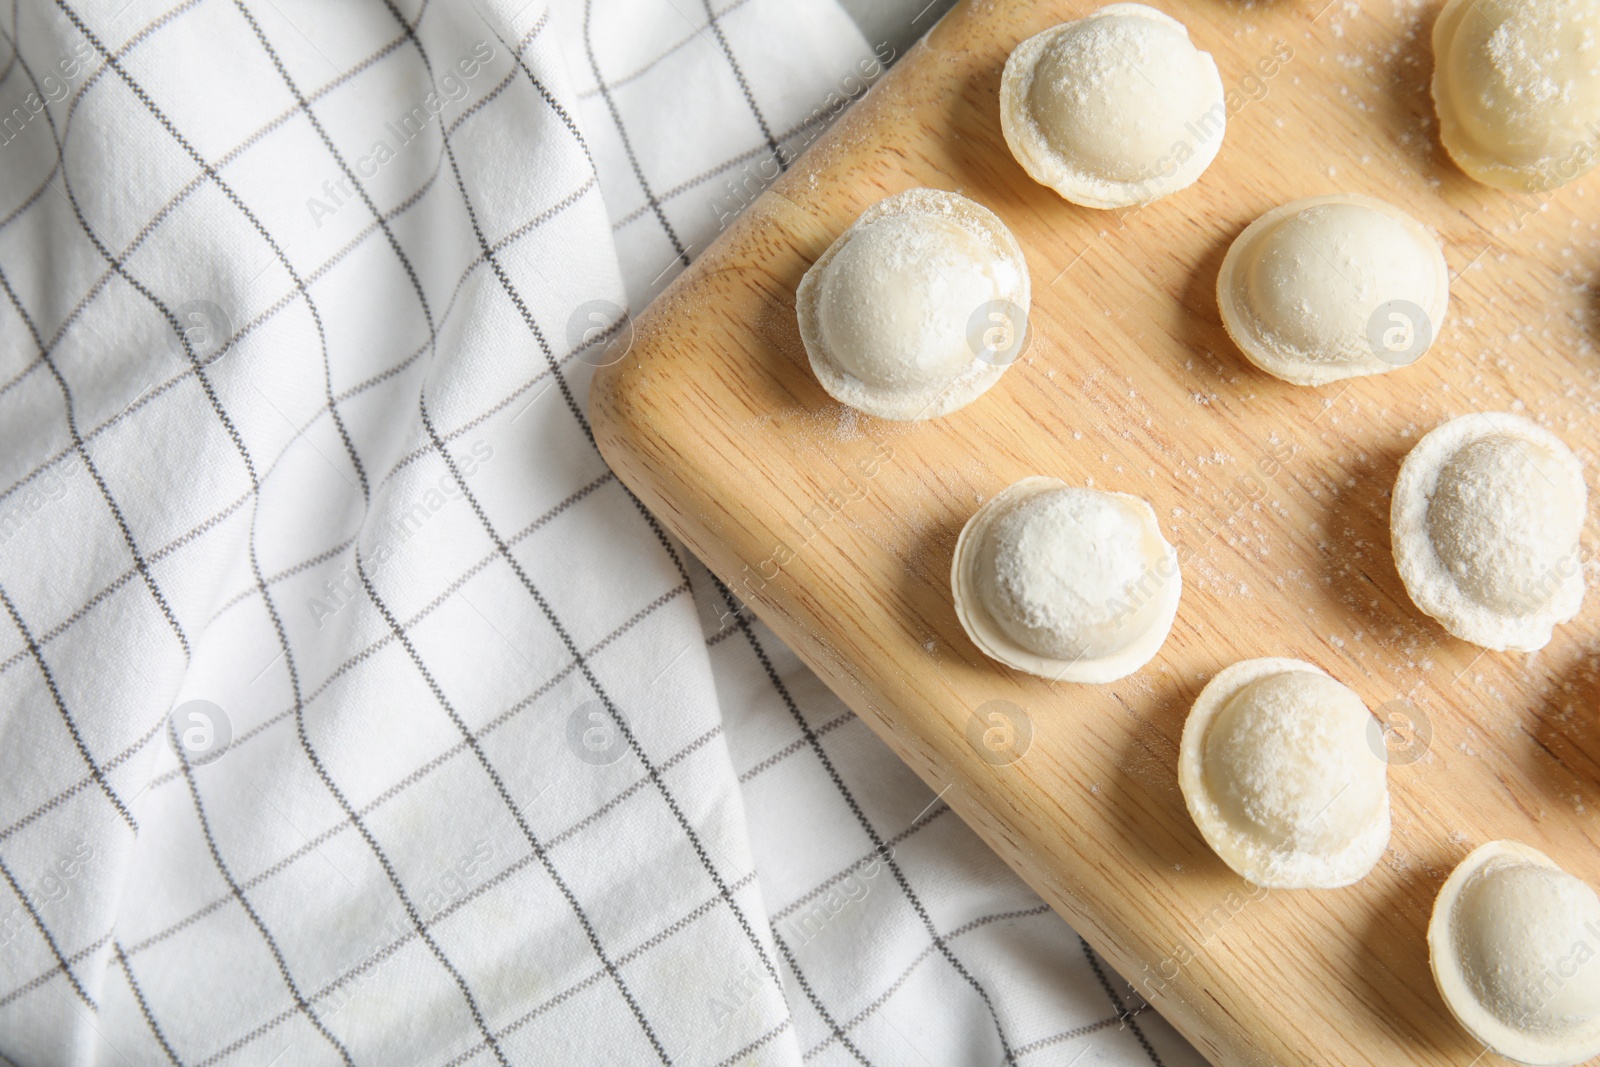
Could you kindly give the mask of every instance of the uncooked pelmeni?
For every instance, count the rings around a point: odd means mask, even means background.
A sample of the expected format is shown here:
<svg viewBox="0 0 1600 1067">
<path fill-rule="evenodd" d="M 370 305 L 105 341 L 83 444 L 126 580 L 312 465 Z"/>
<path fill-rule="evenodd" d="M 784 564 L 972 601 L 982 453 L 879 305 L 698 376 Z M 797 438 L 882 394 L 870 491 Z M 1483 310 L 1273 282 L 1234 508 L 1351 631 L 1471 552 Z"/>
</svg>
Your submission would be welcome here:
<svg viewBox="0 0 1600 1067">
<path fill-rule="evenodd" d="M 797 290 L 798 324 L 812 370 L 831 397 L 871 415 L 902 421 L 935 418 L 965 406 L 991 387 L 1020 354 L 1025 340 L 1031 285 L 1024 255 L 1010 231 L 991 211 L 959 195 L 932 189 L 911 189 L 870 206 L 806 272 Z"/>
<path fill-rule="evenodd" d="M 1449 271 L 1439 244 L 1419 222 L 1389 204 L 1369 197 L 1345 193 L 1299 200 L 1269 211 L 1246 228 L 1227 251 L 1219 276 L 1217 294 L 1223 325 L 1246 356 L 1261 369 L 1295 385 L 1319 385 L 1351 377 L 1382 373 L 1416 361 L 1436 337 L 1447 310 Z"/>
<path fill-rule="evenodd" d="M 1182 590 L 1177 553 L 1163 538 L 1150 504 L 1132 495 L 1072 487 L 1055 478 L 1031 477 L 1019 480 L 980 508 L 964 526 L 956 546 L 951 576 L 955 609 L 964 630 L 983 653 L 1009 666 L 1056 680 L 1093 683 L 1112 682 L 1136 671 L 1156 654 L 1171 628 Z"/>
<path fill-rule="evenodd" d="M 1538 851 L 1513 841 L 1494 841 L 1475 849 L 1451 874 L 1437 896 L 1428 930 L 1429 960 L 1438 989 L 1453 1015 L 1477 1040 L 1504 1057 L 1540 1067 L 1572 1067 L 1600 1053 L 1600 956 L 1595 947 L 1600 931 L 1600 899 L 1593 889 Z"/>
<path fill-rule="evenodd" d="M 1216 156 L 1223 139 L 1227 111 L 1221 78 L 1211 55 L 1194 48 L 1184 24 L 1142 3 L 1117 3 L 1029 38 L 1015 48 L 1005 64 L 1000 91 L 1000 123 L 1008 146 L 1027 174 L 1072 202 L 1094 208 L 1113 208 L 1149 202 L 1193 184 Z"/>
<path fill-rule="evenodd" d="M 1450 0 L 1436 19 L 1433 35 L 1435 70 L 1432 86 L 1444 147 L 1467 174 L 1483 183 L 1518 192 L 1547 192 L 1574 180 L 1596 166 L 1600 116 L 1600 0 Z"/>
<path fill-rule="evenodd" d="M 1358 695 L 1313 665 L 1285 657 L 1241 661 L 1219 672 L 1203 689 L 1186 720 L 1179 752 L 1179 782 L 1191 816 L 1208 844 L 1233 870 L 1252 883 L 1269 888 L 1335 888 L 1357 882 L 1373 867 L 1387 846 L 1391 828 L 1386 758 L 1376 722 Z"/>
<path fill-rule="evenodd" d="M 1586 491 L 1580 462 L 1556 436 L 1518 415 L 1483 413 L 1459 417 L 1425 435 L 1403 461 L 1390 504 L 1392 543 L 1398 570 L 1413 602 L 1455 636 L 1490 649 L 1536 651 L 1549 642 L 1553 626 L 1576 616 L 1585 593 L 1579 539 L 1586 512 Z"/>
</svg>

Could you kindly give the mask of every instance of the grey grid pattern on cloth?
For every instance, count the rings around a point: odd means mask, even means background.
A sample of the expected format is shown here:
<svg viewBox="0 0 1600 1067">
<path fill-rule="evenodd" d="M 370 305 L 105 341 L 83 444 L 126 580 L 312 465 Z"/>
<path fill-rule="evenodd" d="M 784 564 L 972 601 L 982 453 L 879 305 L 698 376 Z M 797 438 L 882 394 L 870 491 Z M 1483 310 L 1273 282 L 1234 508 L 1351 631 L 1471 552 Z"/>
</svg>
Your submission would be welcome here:
<svg viewBox="0 0 1600 1067">
<path fill-rule="evenodd" d="M 788 162 L 887 61 L 830 0 L 569 0 L 551 9 L 525 0 L 13 0 L 0 17 L 0 723 L 0 1055 L 11 1064 L 1199 1063 L 1198 1059 L 781 645 L 661 529 L 602 464 L 583 413 L 590 353 L 710 240 L 746 190 Z"/>
</svg>

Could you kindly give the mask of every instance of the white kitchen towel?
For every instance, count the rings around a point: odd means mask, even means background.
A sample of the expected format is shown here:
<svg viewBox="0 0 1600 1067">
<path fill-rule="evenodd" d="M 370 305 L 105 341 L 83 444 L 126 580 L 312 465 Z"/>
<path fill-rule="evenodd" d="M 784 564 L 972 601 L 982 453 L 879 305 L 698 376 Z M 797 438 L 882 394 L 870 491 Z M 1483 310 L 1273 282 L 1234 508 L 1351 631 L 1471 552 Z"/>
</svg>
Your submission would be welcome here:
<svg viewBox="0 0 1600 1067">
<path fill-rule="evenodd" d="M 10 1064 L 1198 1064 L 1195 1054 L 629 496 L 594 450 L 584 408 L 593 355 L 791 158 L 896 58 L 891 43 L 866 41 L 832 0 L 431 0 L 16 0 L 0 7 L 0 1025 L 0 1052 Z"/>
</svg>

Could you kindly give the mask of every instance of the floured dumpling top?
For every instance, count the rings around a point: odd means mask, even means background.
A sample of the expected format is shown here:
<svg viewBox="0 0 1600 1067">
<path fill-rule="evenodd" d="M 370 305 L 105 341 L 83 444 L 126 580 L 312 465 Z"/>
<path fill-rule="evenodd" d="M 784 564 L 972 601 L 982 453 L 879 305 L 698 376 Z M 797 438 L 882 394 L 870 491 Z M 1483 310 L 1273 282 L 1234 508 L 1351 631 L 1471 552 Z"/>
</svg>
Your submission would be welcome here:
<svg viewBox="0 0 1600 1067">
<path fill-rule="evenodd" d="M 1539 851 L 1513 841 L 1494 841 L 1477 848 L 1455 869 L 1438 894 L 1428 930 L 1430 962 L 1437 986 L 1450 1011 L 1473 1036 L 1495 1052 L 1520 1062 L 1548 1067 L 1572 1067 L 1600 1053 L 1600 955 L 1594 943 L 1600 935 L 1600 895 Z"/>
<path fill-rule="evenodd" d="M 1579 539 L 1586 512 L 1586 490 L 1579 461 L 1557 437 L 1522 417 L 1501 413 L 1479 413 L 1459 417 L 1428 433 L 1403 461 L 1391 504 L 1392 543 L 1398 570 L 1414 603 L 1457 637 L 1491 649 L 1534 651 L 1549 643 L 1553 626 L 1576 616 L 1584 596 L 1584 581 Z"/>
<path fill-rule="evenodd" d="M 1227 111 L 1220 76 L 1211 55 L 1194 48 L 1184 24 L 1142 3 L 1117 3 L 1029 38 L 1015 48 L 1006 62 L 1001 85 L 1000 112 L 1002 131 L 1014 156 L 1032 178 L 1074 203 L 1095 208 L 1112 208 L 1148 202 L 1193 184 L 1216 156 L 1223 138 Z"/>
<path fill-rule="evenodd" d="M 1383 201 L 1352 194 L 1313 197 L 1286 204 L 1263 215 L 1243 231 L 1226 254 L 1218 279 L 1218 300 L 1224 326 L 1247 357 L 1260 368 L 1293 384 L 1318 385 L 1352 377 L 1386 372 L 1417 361 L 1438 334 L 1447 310 L 1449 271 L 1439 244 L 1419 222 Z"/>
<path fill-rule="evenodd" d="M 1054 478 L 1030 477 L 1013 484 L 979 509 L 966 524 L 958 540 L 951 574 L 955 608 L 964 629 L 982 652 L 1009 666 L 1055 680 L 1098 683 L 1114 681 L 1137 670 L 1156 654 L 1171 628 L 1182 589 L 1176 553 L 1161 536 L 1152 507 L 1138 497 L 1069 486 Z"/>
<path fill-rule="evenodd" d="M 880 418 L 906 421 L 939 417 L 968 404 L 992 386 L 1021 353 L 1025 340 L 1031 286 L 1024 254 L 1008 229 L 992 212 L 959 195 L 932 189 L 911 189 L 874 204 L 830 246 L 804 276 L 796 292 L 799 328 L 813 372 L 832 398 Z"/>
<path fill-rule="evenodd" d="M 1589 172 L 1600 155 L 1600 0 L 1449 0 L 1434 24 L 1435 70 L 1432 87 L 1444 146 L 1465 173 L 1486 184 L 1517 192 L 1548 192 Z"/>
<path fill-rule="evenodd" d="M 1391 835 L 1386 759 L 1372 743 L 1375 721 L 1358 695 L 1313 665 L 1295 659 L 1267 658 L 1239 662 L 1218 673 L 1202 691 L 1186 721 L 1179 752 L 1179 782 L 1191 815 L 1208 844 L 1234 870 L 1251 883 L 1271 888 L 1336 888 L 1361 880 L 1381 856 Z"/>
</svg>

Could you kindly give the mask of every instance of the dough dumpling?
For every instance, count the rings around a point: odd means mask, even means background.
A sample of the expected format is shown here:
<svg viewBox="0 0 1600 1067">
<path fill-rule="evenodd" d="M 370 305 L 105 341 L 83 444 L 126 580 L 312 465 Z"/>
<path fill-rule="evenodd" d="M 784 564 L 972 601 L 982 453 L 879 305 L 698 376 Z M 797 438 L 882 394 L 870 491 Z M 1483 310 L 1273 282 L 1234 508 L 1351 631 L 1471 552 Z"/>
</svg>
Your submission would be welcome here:
<svg viewBox="0 0 1600 1067">
<path fill-rule="evenodd" d="M 836 400 L 880 418 L 905 421 L 934 418 L 964 407 L 994 385 L 1020 354 L 1025 343 L 1031 284 L 1024 255 L 1012 234 L 992 212 L 959 195 L 932 189 L 911 189 L 874 204 L 830 246 L 804 276 L 796 292 L 799 328 L 812 370 L 825 390 Z"/>
<path fill-rule="evenodd" d="M 1179 783 L 1192 817 L 1208 844 L 1233 870 L 1252 883 L 1271 888 L 1337 888 L 1361 880 L 1378 860 L 1390 839 L 1390 810 L 1385 749 L 1372 743 L 1378 725 L 1358 695 L 1315 666 L 1295 659 L 1267 658 L 1241 661 L 1219 672 L 1202 690 L 1186 721 L 1179 752 Z"/>
<path fill-rule="evenodd" d="M 1433 34 L 1435 72 L 1432 86 L 1444 147 L 1467 174 L 1481 182 L 1515 192 L 1545 193 L 1577 179 L 1594 167 L 1600 153 L 1600 0 L 1449 0 L 1436 21 Z"/>
<path fill-rule="evenodd" d="M 1499 1054 L 1522 1063 L 1552 1067 L 1573 1067 L 1600 1053 L 1600 895 L 1533 848 L 1513 841 L 1494 841 L 1475 849 L 1451 874 L 1437 896 L 1428 930 L 1430 962 L 1438 989 L 1453 1015 L 1475 1038 Z"/>
<path fill-rule="evenodd" d="M 1056 680 L 1097 683 L 1111 682 L 1138 670 L 1156 654 L 1170 630 L 1182 589 L 1176 552 L 1161 536 L 1153 509 L 1139 497 L 1070 486 L 1054 478 L 1030 477 L 1013 484 L 979 509 L 966 524 L 958 540 L 951 574 L 956 613 L 967 633 L 982 652 L 1006 665 Z"/>
<path fill-rule="evenodd" d="M 1246 356 L 1261 369 L 1295 385 L 1315 385 L 1390 371 L 1418 360 L 1440 331 L 1448 306 L 1448 267 L 1436 239 L 1417 221 L 1384 201 L 1353 194 L 1310 197 L 1271 210 L 1246 228 L 1230 247 L 1219 274 L 1217 295 L 1224 326 Z"/>
<path fill-rule="evenodd" d="M 1142 3 L 1116 3 L 1028 38 L 1014 49 L 1004 67 L 1000 96 L 1001 128 L 1011 152 L 1030 176 L 1070 201 L 1091 208 L 1114 208 L 1149 202 L 1193 184 L 1216 156 L 1223 139 L 1227 112 L 1222 81 L 1212 57 L 1194 47 L 1184 24 Z"/>
<path fill-rule="evenodd" d="M 1413 602 L 1455 636 L 1493 650 L 1537 651 L 1550 641 L 1553 626 L 1575 617 L 1584 597 L 1584 580 L 1579 538 L 1586 514 L 1586 489 L 1579 461 L 1559 438 L 1526 419 L 1506 413 L 1477 413 L 1456 418 L 1424 436 L 1402 463 L 1391 503 L 1392 542 L 1397 568 Z"/>
</svg>

